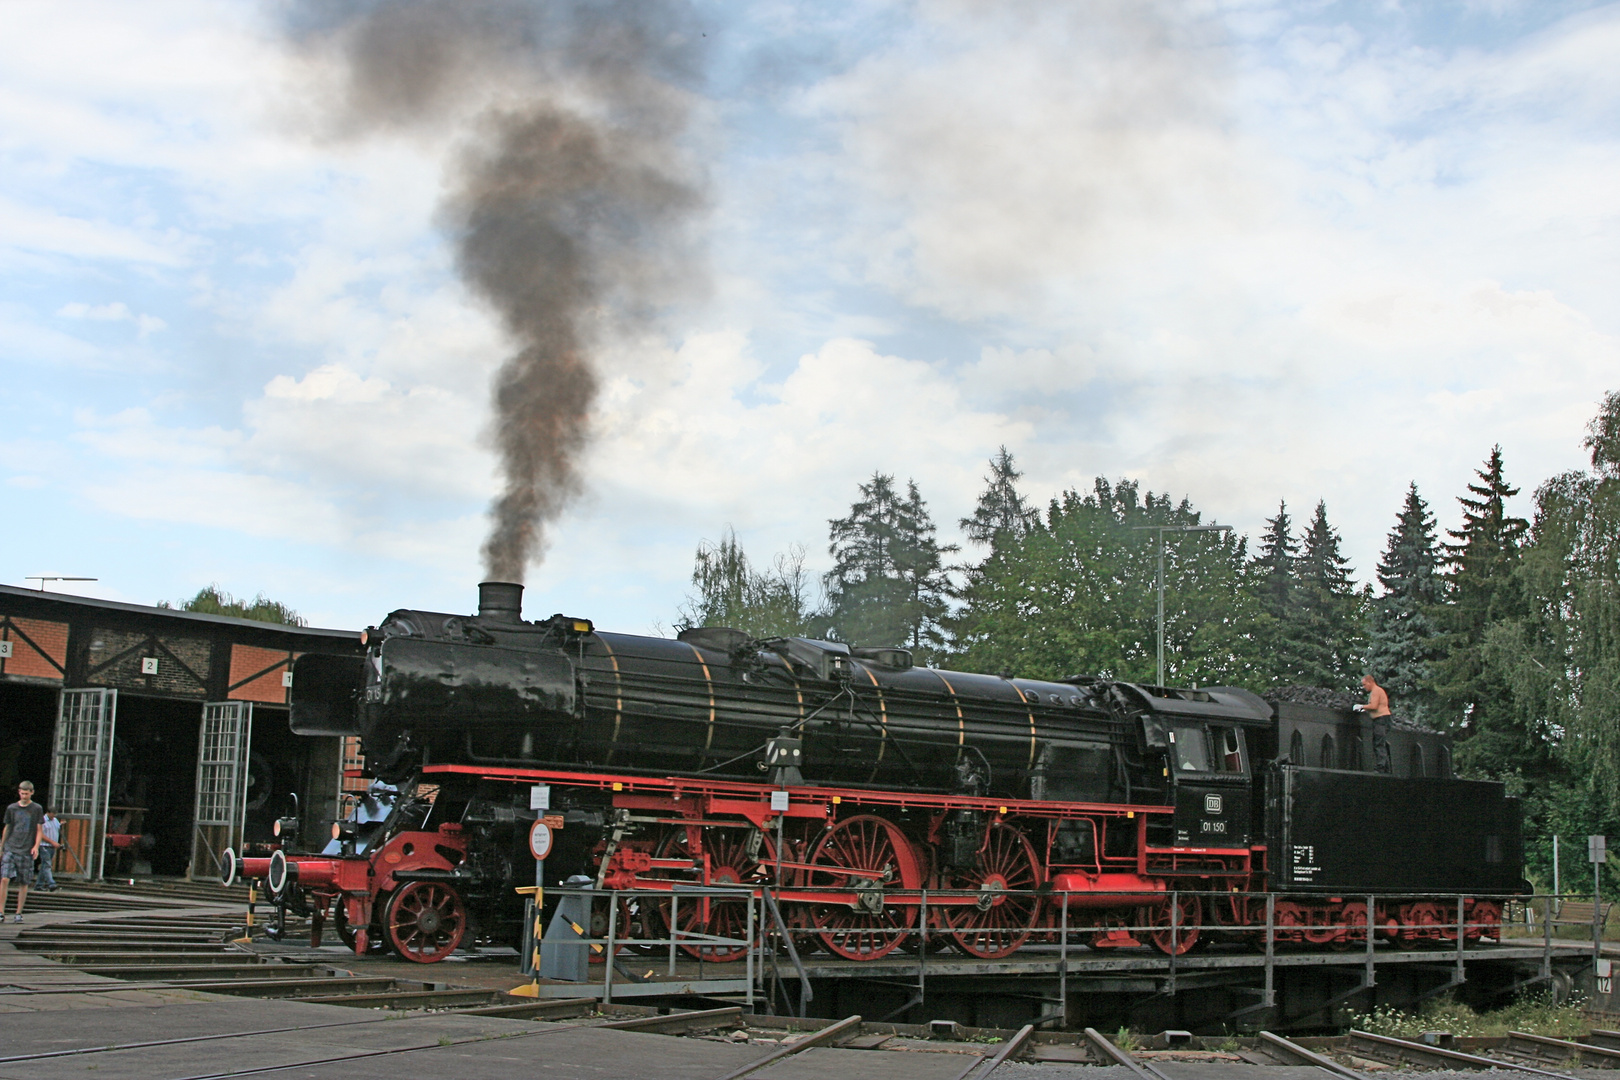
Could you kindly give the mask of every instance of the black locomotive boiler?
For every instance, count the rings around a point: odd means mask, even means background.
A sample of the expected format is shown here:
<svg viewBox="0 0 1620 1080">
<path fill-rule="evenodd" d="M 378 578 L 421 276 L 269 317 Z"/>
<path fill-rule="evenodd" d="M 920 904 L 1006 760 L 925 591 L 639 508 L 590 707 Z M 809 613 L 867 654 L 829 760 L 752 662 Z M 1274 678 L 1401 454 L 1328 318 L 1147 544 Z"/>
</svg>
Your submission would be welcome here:
<svg viewBox="0 0 1620 1080">
<path fill-rule="evenodd" d="M 359 949 L 384 941 L 412 960 L 442 959 L 476 923 L 486 934 L 516 933 L 515 887 L 533 879 L 522 836 L 538 814 L 561 829 L 546 883 L 585 873 L 603 890 L 667 890 L 682 884 L 770 887 L 801 940 L 857 961 L 886 956 L 922 926 L 972 956 L 1002 958 L 1051 927 L 1062 909 L 1071 929 L 1094 948 L 1147 945 L 1179 954 L 1221 937 L 1253 938 L 1271 900 L 1277 941 L 1343 947 L 1374 934 L 1403 945 L 1497 936 L 1504 895 L 1524 891 L 1518 806 L 1498 784 L 1453 778 L 1448 740 L 1430 731 L 1391 732 L 1393 774 L 1367 771 L 1369 733 L 1352 713 L 1263 699 L 1243 689 L 1152 687 L 1088 677 L 1046 681 L 919 668 L 906 651 L 700 627 L 671 639 L 604 633 L 579 618 L 521 619 L 521 585 L 484 583 L 476 616 L 400 610 L 366 633 L 364 658 L 304 655 L 294 665 L 292 725 L 300 733 L 359 737 L 369 771 L 394 790 L 320 856 L 280 853 L 279 901 L 322 916 L 330 911 Z M 740 905 L 715 900 L 681 907 L 682 928 L 739 938 Z M 660 937 L 661 904 L 638 905 L 642 932 Z M 743 948 L 707 944 L 690 949 L 712 961 L 741 957 Z M 529 810 L 532 785 L 549 788 L 549 806 Z M 241 870 L 259 877 L 271 871 L 265 860 L 243 860 Z"/>
</svg>

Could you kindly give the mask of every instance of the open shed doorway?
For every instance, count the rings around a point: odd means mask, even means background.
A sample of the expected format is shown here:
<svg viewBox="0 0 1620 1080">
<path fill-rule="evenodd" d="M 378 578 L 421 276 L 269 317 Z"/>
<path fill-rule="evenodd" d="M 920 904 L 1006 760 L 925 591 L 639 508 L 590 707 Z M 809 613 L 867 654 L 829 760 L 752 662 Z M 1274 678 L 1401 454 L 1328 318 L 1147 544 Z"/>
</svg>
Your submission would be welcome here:
<svg viewBox="0 0 1620 1080">
<path fill-rule="evenodd" d="M 296 735 L 290 730 L 287 708 L 255 704 L 246 794 L 243 844 L 248 851 L 267 850 L 274 840 L 273 823 L 282 816 L 307 816 L 293 794 L 302 798 L 307 789 L 313 738 Z"/>
<path fill-rule="evenodd" d="M 108 844 L 104 877 L 185 876 L 190 863 L 201 706 L 195 701 L 151 697 L 125 692 L 119 696 L 109 788 L 107 820 Z"/>
<path fill-rule="evenodd" d="M 51 776 L 52 742 L 59 691 L 52 687 L 8 684 L 0 686 L 0 793 L 6 805 L 15 799 L 17 784 L 26 779 L 36 786 L 36 800 L 51 807 L 52 794 L 48 789 Z"/>
</svg>

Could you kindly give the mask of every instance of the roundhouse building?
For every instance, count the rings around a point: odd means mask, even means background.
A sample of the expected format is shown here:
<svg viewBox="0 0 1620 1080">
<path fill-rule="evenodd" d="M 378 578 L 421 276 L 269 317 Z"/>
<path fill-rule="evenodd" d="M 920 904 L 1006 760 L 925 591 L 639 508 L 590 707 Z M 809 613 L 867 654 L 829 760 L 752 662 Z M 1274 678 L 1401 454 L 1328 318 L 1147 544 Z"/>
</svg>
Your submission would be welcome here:
<svg viewBox="0 0 1620 1080">
<path fill-rule="evenodd" d="M 12 793 L 22 778 L 36 783 L 36 796 L 64 821 L 64 849 L 55 860 L 56 875 L 67 878 L 150 875 L 218 879 L 220 850 L 270 841 L 274 819 L 295 810 L 290 793 L 303 792 L 307 804 L 298 808 L 306 829 L 326 830 L 339 812 L 344 792 L 344 739 L 293 736 L 287 721 L 292 659 L 306 652 L 362 655 L 357 632 L 291 626 L 72 596 L 0 585 L 0 793 Z"/>
</svg>

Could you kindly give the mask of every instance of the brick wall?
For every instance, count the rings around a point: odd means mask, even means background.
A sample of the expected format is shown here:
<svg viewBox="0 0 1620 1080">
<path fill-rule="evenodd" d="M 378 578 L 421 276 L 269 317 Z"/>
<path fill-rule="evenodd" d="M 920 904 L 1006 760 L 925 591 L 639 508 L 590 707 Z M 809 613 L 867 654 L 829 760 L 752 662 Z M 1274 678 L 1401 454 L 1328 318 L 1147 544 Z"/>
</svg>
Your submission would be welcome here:
<svg viewBox="0 0 1620 1080">
<path fill-rule="evenodd" d="M 205 696 L 212 646 L 206 639 L 159 636 L 138 632 L 98 628 L 91 631 L 87 659 L 86 683 L 96 685 L 200 697 Z M 157 659 L 157 673 L 143 673 L 143 659 Z"/>
<path fill-rule="evenodd" d="M 285 676 L 291 672 L 291 663 L 299 653 L 234 644 L 231 648 L 227 697 L 232 700 L 243 700 L 280 705 L 289 703 L 290 688 L 285 685 Z"/>
<path fill-rule="evenodd" d="M 10 642 L 12 655 L 8 658 L 0 657 L 0 675 L 63 680 L 67 660 L 68 624 L 0 615 L 0 641 Z"/>
</svg>

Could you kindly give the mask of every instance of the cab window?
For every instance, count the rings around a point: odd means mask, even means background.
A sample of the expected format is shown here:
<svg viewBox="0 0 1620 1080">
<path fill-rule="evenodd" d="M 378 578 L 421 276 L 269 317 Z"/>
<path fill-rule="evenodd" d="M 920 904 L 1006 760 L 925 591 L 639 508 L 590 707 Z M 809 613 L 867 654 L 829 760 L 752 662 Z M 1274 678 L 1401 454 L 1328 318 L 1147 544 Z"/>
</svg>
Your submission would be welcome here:
<svg viewBox="0 0 1620 1080">
<path fill-rule="evenodd" d="M 1212 772 L 1209 747 L 1203 728 L 1196 726 L 1177 726 L 1171 729 L 1170 736 L 1174 749 L 1177 772 Z"/>
<path fill-rule="evenodd" d="M 1240 734 L 1237 728 L 1218 726 L 1211 730 L 1217 753 L 1216 762 L 1216 770 L 1231 773 L 1239 773 L 1244 772 L 1243 748 Z"/>
</svg>

